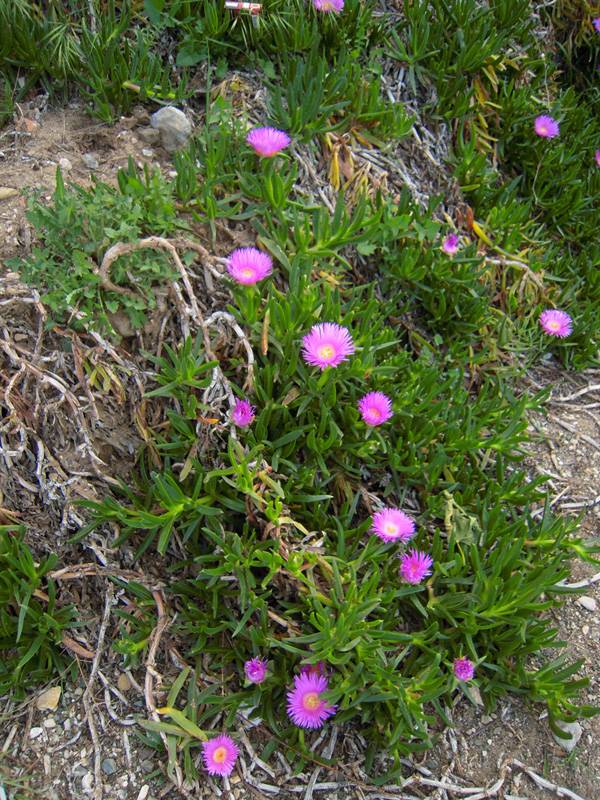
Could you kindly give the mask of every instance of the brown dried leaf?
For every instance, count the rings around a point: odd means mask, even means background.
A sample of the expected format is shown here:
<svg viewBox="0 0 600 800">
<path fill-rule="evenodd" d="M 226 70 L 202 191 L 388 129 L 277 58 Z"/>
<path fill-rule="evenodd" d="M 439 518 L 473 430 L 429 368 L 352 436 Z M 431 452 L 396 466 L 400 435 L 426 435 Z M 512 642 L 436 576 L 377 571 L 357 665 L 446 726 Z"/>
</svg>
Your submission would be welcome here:
<svg viewBox="0 0 600 800">
<path fill-rule="evenodd" d="M 62 641 L 63 645 L 82 658 L 93 659 L 95 658 L 95 653 L 88 650 L 81 645 L 77 642 L 69 637 L 63 632 L 62 635 Z"/>
</svg>

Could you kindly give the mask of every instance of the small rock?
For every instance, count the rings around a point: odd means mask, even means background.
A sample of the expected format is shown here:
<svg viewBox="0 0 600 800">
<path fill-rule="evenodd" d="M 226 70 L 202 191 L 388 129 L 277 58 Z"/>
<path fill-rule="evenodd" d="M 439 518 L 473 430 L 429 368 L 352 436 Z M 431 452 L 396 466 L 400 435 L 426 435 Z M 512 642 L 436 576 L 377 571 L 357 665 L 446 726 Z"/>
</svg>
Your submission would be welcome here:
<svg viewBox="0 0 600 800">
<path fill-rule="evenodd" d="M 155 766 L 154 762 L 148 759 L 146 759 L 140 762 L 140 766 L 144 772 L 149 773 L 153 772 L 155 768 Z"/>
<path fill-rule="evenodd" d="M 72 727 L 72 723 L 70 719 L 66 718 L 63 722 L 63 728 L 66 732 L 70 731 Z"/>
<path fill-rule="evenodd" d="M 36 700 L 36 707 L 40 710 L 55 710 L 61 695 L 61 687 L 57 686 L 49 689 L 38 696 Z"/>
<path fill-rule="evenodd" d="M 192 128 L 190 123 L 184 113 L 179 109 L 172 107 L 163 107 L 153 114 L 150 119 L 150 125 L 160 131 L 162 145 L 164 149 L 170 152 L 186 146 L 189 142 L 191 136 Z"/>
<path fill-rule="evenodd" d="M 63 158 L 60 158 L 58 164 L 62 170 L 68 171 L 72 169 L 72 165 L 69 159 L 65 157 L 61 157 Z"/>
<path fill-rule="evenodd" d="M 56 723 L 55 718 L 51 716 L 44 720 L 43 725 L 46 728 L 52 728 L 56 727 Z"/>
<path fill-rule="evenodd" d="M 130 690 L 132 685 L 128 675 L 125 673 L 121 673 L 118 678 L 117 682 L 117 686 L 120 691 L 124 692 Z"/>
<path fill-rule="evenodd" d="M 138 125 L 148 125 L 150 121 L 150 117 L 147 110 L 141 105 L 136 105 L 132 110 L 133 117 L 134 117 Z"/>
<path fill-rule="evenodd" d="M 43 728 L 41 727 L 32 727 L 29 734 L 30 738 L 30 739 L 34 739 L 40 736 L 43 732 Z"/>
<path fill-rule="evenodd" d="M 493 720 L 491 716 L 487 715 L 483 715 L 481 719 L 481 722 L 484 724 L 488 724 L 492 722 Z"/>
<path fill-rule="evenodd" d="M 96 169 L 99 165 L 98 161 L 92 154 L 88 153 L 84 153 L 81 158 L 85 166 L 90 169 Z"/>
<path fill-rule="evenodd" d="M 553 737 L 557 744 L 567 752 L 572 752 L 582 736 L 582 730 L 581 725 L 577 722 L 569 723 L 562 721 L 557 721 L 556 723 L 558 727 L 566 733 L 570 734 L 571 738 L 569 739 L 562 739 L 552 732 Z"/>
<path fill-rule="evenodd" d="M 145 128 L 138 131 L 138 135 L 141 140 L 147 144 L 152 145 L 156 145 L 159 141 L 161 136 L 160 131 L 154 128 L 150 127 L 149 128 Z"/>
<path fill-rule="evenodd" d="M 597 607 L 596 600 L 592 597 L 582 596 L 577 599 L 577 603 L 585 608 L 590 611 L 595 611 Z"/>
<path fill-rule="evenodd" d="M 82 791 L 90 794 L 93 790 L 94 781 L 94 777 L 92 772 L 87 772 L 82 779 Z"/>
<path fill-rule="evenodd" d="M 153 151 L 149 149 L 145 149 L 145 148 L 141 150 L 142 155 L 146 158 L 151 158 L 153 155 Z"/>
<path fill-rule="evenodd" d="M 81 764 L 78 764 L 72 768 L 72 775 L 75 777 L 82 777 L 87 774 L 88 771 L 86 767 Z"/>
<path fill-rule="evenodd" d="M 117 770 L 117 765 L 115 760 L 111 758 L 105 758 L 102 763 L 102 768 L 106 775 L 110 775 L 114 774 Z"/>
<path fill-rule="evenodd" d="M 590 626 L 586 624 L 587 625 L 583 625 L 582 629 L 582 633 L 587 636 L 590 630 Z"/>
</svg>

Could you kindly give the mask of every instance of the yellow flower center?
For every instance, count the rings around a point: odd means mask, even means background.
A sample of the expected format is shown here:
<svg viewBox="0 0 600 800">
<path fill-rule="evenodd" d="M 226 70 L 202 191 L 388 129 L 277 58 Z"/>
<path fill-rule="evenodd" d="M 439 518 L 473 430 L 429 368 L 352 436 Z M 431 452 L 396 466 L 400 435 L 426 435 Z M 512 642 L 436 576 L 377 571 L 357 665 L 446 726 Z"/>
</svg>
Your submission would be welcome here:
<svg viewBox="0 0 600 800">
<path fill-rule="evenodd" d="M 243 268 L 242 271 L 242 276 L 245 278 L 253 278 L 255 274 L 254 270 L 250 268 Z"/>
<path fill-rule="evenodd" d="M 335 351 L 332 345 L 322 345 L 318 350 L 318 354 L 321 359 L 327 360 L 331 359 L 335 355 Z"/>
<path fill-rule="evenodd" d="M 545 125 L 541 125 L 540 128 L 540 132 L 542 133 L 546 133 L 547 131 L 547 126 Z"/>
<path fill-rule="evenodd" d="M 213 754 L 213 761 L 220 764 L 224 763 L 227 757 L 227 751 L 225 747 L 221 746 L 216 749 Z"/>
<path fill-rule="evenodd" d="M 398 532 L 398 526 L 393 523 L 390 522 L 386 524 L 385 529 L 387 534 L 392 535 L 396 535 Z"/>
<path fill-rule="evenodd" d="M 549 323 L 549 327 L 553 330 L 559 330 L 560 326 L 560 323 L 557 321 L 552 321 Z"/>
<path fill-rule="evenodd" d="M 381 414 L 379 410 L 375 408 L 371 408 L 370 410 L 369 408 L 369 413 L 372 418 L 377 420 L 381 418 Z"/>
<path fill-rule="evenodd" d="M 304 707 L 309 710 L 315 710 L 319 707 L 320 703 L 318 695 L 315 691 L 310 693 L 308 693 L 304 696 L 303 703 Z"/>
</svg>

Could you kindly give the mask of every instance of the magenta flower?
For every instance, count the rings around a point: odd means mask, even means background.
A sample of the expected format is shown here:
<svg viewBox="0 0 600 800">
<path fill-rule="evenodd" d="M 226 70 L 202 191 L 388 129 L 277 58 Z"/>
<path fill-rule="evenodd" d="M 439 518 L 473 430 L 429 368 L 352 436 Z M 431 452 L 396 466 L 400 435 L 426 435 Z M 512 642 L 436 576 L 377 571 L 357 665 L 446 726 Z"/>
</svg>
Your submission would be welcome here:
<svg viewBox="0 0 600 800">
<path fill-rule="evenodd" d="M 535 125 L 535 132 L 540 136 L 548 138 L 555 138 L 559 133 L 559 125 L 552 117 L 545 115 L 541 115 L 535 119 L 534 123 Z"/>
<path fill-rule="evenodd" d="M 290 144 L 290 137 L 283 131 L 270 127 L 263 127 L 251 130 L 248 135 L 246 140 L 248 144 L 252 146 L 258 155 L 265 157 L 271 157 L 275 155 Z"/>
<path fill-rule="evenodd" d="M 593 24 L 597 32 L 600 33 L 600 18 L 597 18 L 592 20 L 592 24 Z"/>
<path fill-rule="evenodd" d="M 288 714 L 296 725 L 305 728 L 320 728 L 328 717 L 333 715 L 337 706 L 330 706 L 318 696 L 328 690 L 328 679 L 314 670 L 309 671 L 302 673 L 294 678 L 294 688 L 288 691 L 287 697 L 288 705 Z"/>
<path fill-rule="evenodd" d="M 442 250 L 448 255 L 453 255 L 458 251 L 459 237 L 454 234 L 450 234 L 443 240 L 442 245 Z"/>
<path fill-rule="evenodd" d="M 204 765 L 209 775 L 227 776 L 232 772 L 238 753 L 238 748 L 231 737 L 225 734 L 221 734 L 215 738 L 202 743 Z"/>
<path fill-rule="evenodd" d="M 343 9 L 344 5 L 344 0 L 313 0 L 313 4 L 315 9 L 325 12 L 330 12 L 339 13 Z"/>
<path fill-rule="evenodd" d="M 245 662 L 244 667 L 245 673 L 249 681 L 253 683 L 260 684 L 265 680 L 267 672 L 267 662 L 257 657 Z"/>
<path fill-rule="evenodd" d="M 356 351 L 349 329 L 333 323 L 322 323 L 313 326 L 309 334 L 305 335 L 302 340 L 303 346 L 302 355 L 306 362 L 314 366 L 318 366 L 323 370 L 329 366 L 337 367 L 343 361 L 348 360 L 348 356 Z"/>
<path fill-rule="evenodd" d="M 539 322 L 546 333 L 563 338 L 571 334 L 573 327 L 572 318 L 566 312 L 552 309 L 542 312 L 539 318 Z"/>
<path fill-rule="evenodd" d="M 246 285 L 251 285 L 264 278 L 272 272 L 272 260 L 269 255 L 255 248 L 248 247 L 235 250 L 227 260 L 227 269 L 231 277 L 232 277 L 240 283 Z"/>
<path fill-rule="evenodd" d="M 409 553 L 405 553 L 400 556 L 401 560 L 400 574 L 404 580 L 411 584 L 418 584 L 423 578 L 432 574 L 431 567 L 434 563 L 432 557 L 426 554 L 413 549 Z"/>
<path fill-rule="evenodd" d="M 595 155 L 596 161 L 599 167 L 600 167 L 600 150 L 597 150 Z"/>
<path fill-rule="evenodd" d="M 388 420 L 393 416 L 391 400 L 384 393 L 378 392 L 370 392 L 361 399 L 358 404 L 358 408 L 364 421 L 371 426 L 376 426 Z"/>
<path fill-rule="evenodd" d="M 466 657 L 454 659 L 454 673 L 457 679 L 464 681 L 472 679 L 474 674 L 475 668 L 473 663 Z"/>
<path fill-rule="evenodd" d="M 403 543 L 407 542 L 415 533 L 415 525 L 414 521 L 398 508 L 387 508 L 373 515 L 373 523 L 371 529 L 372 533 L 378 536 L 386 542 L 399 541 Z"/>
<path fill-rule="evenodd" d="M 250 405 L 249 401 L 236 399 L 236 404 L 231 414 L 231 418 L 234 423 L 240 427 L 245 427 L 252 423 L 255 417 L 256 406 Z"/>
</svg>

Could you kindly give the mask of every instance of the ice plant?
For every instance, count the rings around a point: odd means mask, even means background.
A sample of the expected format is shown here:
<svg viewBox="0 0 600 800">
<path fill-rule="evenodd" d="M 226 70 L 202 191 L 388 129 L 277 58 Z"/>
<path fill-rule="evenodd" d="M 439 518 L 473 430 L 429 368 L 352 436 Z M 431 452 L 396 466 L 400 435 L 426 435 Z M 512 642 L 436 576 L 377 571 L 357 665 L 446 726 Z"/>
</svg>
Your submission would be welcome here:
<svg viewBox="0 0 600 800">
<path fill-rule="evenodd" d="M 374 426 L 384 423 L 393 416 L 391 400 L 384 393 L 378 392 L 370 392 L 361 399 L 358 404 L 358 409 L 367 425 Z"/>
<path fill-rule="evenodd" d="M 245 662 L 244 667 L 245 673 L 249 681 L 257 684 L 261 683 L 265 680 L 267 672 L 267 662 L 258 657 L 252 659 Z"/>
<path fill-rule="evenodd" d="M 290 144 L 290 137 L 284 132 L 272 127 L 264 127 L 251 130 L 248 135 L 246 141 L 255 151 L 259 155 L 265 157 L 271 157 L 275 155 Z"/>
<path fill-rule="evenodd" d="M 325 12 L 330 12 L 339 13 L 343 9 L 344 5 L 344 0 L 313 0 L 313 4 L 315 9 Z"/>
<path fill-rule="evenodd" d="M 209 775 L 213 775 L 226 776 L 231 774 L 238 754 L 238 748 L 231 737 L 226 734 L 221 734 L 215 738 L 202 743 L 204 765 Z"/>
<path fill-rule="evenodd" d="M 398 508 L 387 508 L 374 514 L 371 532 L 387 542 L 398 541 L 404 543 L 408 541 L 414 534 L 415 530 L 415 525 L 414 521 Z"/>
<path fill-rule="evenodd" d="M 600 167 L 600 150 L 597 150 L 595 155 L 596 161 L 599 167 Z"/>
<path fill-rule="evenodd" d="M 566 312 L 558 310 L 551 309 L 543 312 L 539 318 L 539 322 L 546 333 L 563 338 L 571 334 L 573 327 L 572 318 Z"/>
<path fill-rule="evenodd" d="M 236 399 L 236 404 L 231 414 L 232 421 L 237 425 L 241 427 L 245 427 L 252 423 L 255 417 L 256 406 L 250 405 L 249 401 Z"/>
<path fill-rule="evenodd" d="M 597 32 L 600 33 L 600 18 L 596 18 L 592 20 L 592 22 Z"/>
<path fill-rule="evenodd" d="M 447 255 L 451 255 L 455 254 L 458 250 L 459 239 L 457 235 L 453 234 L 450 234 L 443 240 L 442 245 L 442 249 Z"/>
<path fill-rule="evenodd" d="M 423 578 L 432 574 L 431 567 L 433 564 L 433 558 L 426 554 L 413 549 L 408 553 L 401 554 L 401 561 L 400 574 L 404 580 L 411 584 L 418 584 Z"/>
<path fill-rule="evenodd" d="M 535 132 L 540 136 L 548 138 L 555 138 L 559 133 L 559 125 L 552 117 L 545 115 L 541 115 L 535 119 L 534 123 L 535 125 Z"/>
<path fill-rule="evenodd" d="M 307 728 L 318 728 L 322 727 L 326 719 L 334 714 L 337 706 L 329 706 L 326 701 L 320 698 L 320 694 L 328 690 L 328 679 L 317 671 L 311 670 L 294 677 L 294 688 L 288 691 L 287 697 L 288 705 L 288 714 L 294 723 L 300 727 Z"/>
<path fill-rule="evenodd" d="M 234 251 L 227 260 L 227 269 L 230 275 L 241 284 L 248 285 L 254 284 L 268 275 L 271 274 L 273 266 L 271 257 L 267 254 L 255 248 L 249 247 L 247 248 L 240 248 Z"/>
<path fill-rule="evenodd" d="M 356 351 L 349 329 L 333 323 L 322 323 L 313 326 L 309 334 L 304 335 L 302 340 L 303 346 L 302 355 L 306 362 L 314 366 L 318 366 L 323 370 L 328 366 L 337 367 L 343 360 L 348 360 L 348 356 Z"/>
<path fill-rule="evenodd" d="M 472 679 L 474 674 L 475 668 L 473 663 L 466 657 L 454 659 L 454 673 L 457 679 L 464 681 Z"/>
</svg>

